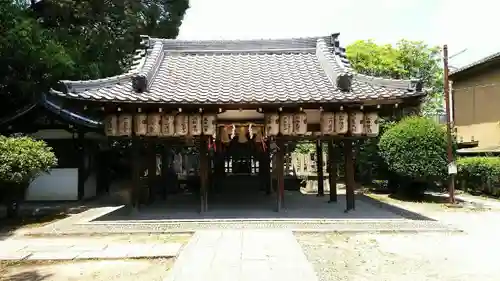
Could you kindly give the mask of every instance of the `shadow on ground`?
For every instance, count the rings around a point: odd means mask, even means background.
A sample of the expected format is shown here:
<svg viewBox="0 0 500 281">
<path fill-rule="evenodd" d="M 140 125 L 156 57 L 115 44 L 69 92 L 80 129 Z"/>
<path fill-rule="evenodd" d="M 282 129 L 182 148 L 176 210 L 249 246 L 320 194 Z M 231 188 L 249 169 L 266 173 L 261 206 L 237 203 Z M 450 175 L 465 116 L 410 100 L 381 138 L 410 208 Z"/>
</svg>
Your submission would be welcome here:
<svg viewBox="0 0 500 281">
<path fill-rule="evenodd" d="M 193 195 L 175 195 L 164 201 L 158 201 L 146 206 L 142 206 L 138 212 L 132 212 L 127 208 L 122 208 L 94 220 L 94 222 L 103 222 L 129 220 L 139 221 L 186 220 L 221 219 L 295 219 L 299 220 L 316 219 L 336 220 L 349 219 L 382 220 L 407 219 L 416 220 L 434 220 L 410 211 L 361 195 L 356 196 L 356 211 L 345 212 L 345 195 L 339 195 L 337 202 L 329 202 L 329 196 L 320 197 L 310 194 L 306 195 L 296 191 L 285 191 L 284 206 L 281 212 L 276 212 L 276 195 L 257 194 L 221 195 L 208 199 L 208 211 L 202 214 L 199 212 L 200 206 L 200 200 Z"/>
<path fill-rule="evenodd" d="M 0 278 L 0 280 L 19 281 L 40 281 L 45 280 L 53 276 L 51 275 L 53 274 L 40 274 L 38 271 L 34 270 L 29 270 L 31 271 L 26 271 L 18 273 L 10 274 L 5 275 L 3 272 Z"/>
<path fill-rule="evenodd" d="M 66 203 L 68 204 L 61 203 L 57 204 L 53 203 L 27 203 L 22 205 L 16 217 L 9 218 L 4 215 L 0 216 L 0 240 L 6 239 L 14 235 L 17 230 L 35 228 L 43 226 L 66 218 L 73 214 L 79 213 L 89 209 L 90 208 L 82 205 L 75 206 L 75 203 Z"/>
</svg>

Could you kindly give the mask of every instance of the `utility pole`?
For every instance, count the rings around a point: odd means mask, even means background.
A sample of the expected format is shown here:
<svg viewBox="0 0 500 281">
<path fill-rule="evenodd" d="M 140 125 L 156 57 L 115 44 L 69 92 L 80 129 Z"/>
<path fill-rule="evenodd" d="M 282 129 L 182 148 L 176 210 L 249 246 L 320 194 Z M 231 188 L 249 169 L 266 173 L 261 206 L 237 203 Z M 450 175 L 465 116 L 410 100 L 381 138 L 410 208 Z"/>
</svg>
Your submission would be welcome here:
<svg viewBox="0 0 500 281">
<path fill-rule="evenodd" d="M 449 199 L 451 204 L 455 204 L 455 182 L 456 166 L 454 162 L 453 155 L 453 144 L 451 123 L 450 100 L 450 88 L 449 77 L 448 54 L 448 46 L 444 44 L 443 49 L 444 78 L 444 96 L 446 116 L 447 136 L 447 147 L 448 169 L 448 173 L 450 177 L 449 186 L 448 185 Z"/>
</svg>

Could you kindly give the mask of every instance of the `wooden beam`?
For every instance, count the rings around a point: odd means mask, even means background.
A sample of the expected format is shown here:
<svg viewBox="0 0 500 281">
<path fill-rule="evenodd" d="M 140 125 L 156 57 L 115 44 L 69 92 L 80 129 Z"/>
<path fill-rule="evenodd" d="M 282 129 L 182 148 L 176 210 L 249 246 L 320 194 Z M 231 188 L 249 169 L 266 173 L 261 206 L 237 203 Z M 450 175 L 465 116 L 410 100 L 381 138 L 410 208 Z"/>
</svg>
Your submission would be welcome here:
<svg viewBox="0 0 500 281">
<path fill-rule="evenodd" d="M 270 162 L 270 158 L 269 151 L 267 150 L 262 149 L 259 153 L 260 157 L 259 162 L 259 173 L 261 180 L 261 184 L 264 186 L 266 194 L 269 195 L 271 194 L 271 188 L 270 184 L 271 179 Z"/>
<path fill-rule="evenodd" d="M 345 174 L 346 196 L 346 208 L 345 212 L 355 209 L 355 174 L 353 156 L 353 141 L 347 138 L 344 142 L 345 167 Z"/>
<path fill-rule="evenodd" d="M 277 139 L 276 143 L 277 145 L 277 161 L 276 165 L 277 181 L 277 211 L 280 212 L 284 204 L 284 151 L 285 153 L 284 141 L 281 139 Z"/>
<path fill-rule="evenodd" d="M 337 149 L 336 145 L 333 140 L 329 140 L 331 141 L 328 141 L 328 162 L 327 162 L 329 177 L 329 184 L 330 188 L 329 199 L 329 203 L 336 202 L 337 202 L 337 176 L 338 168 L 337 161 L 334 160 L 338 156 Z"/>
<path fill-rule="evenodd" d="M 132 160 L 131 158 L 133 168 L 132 183 L 130 195 L 129 199 L 132 209 L 138 209 L 139 201 L 140 197 L 139 192 L 140 183 L 141 163 L 140 159 L 141 155 L 140 151 L 141 141 L 137 136 L 132 139 L 132 154 L 131 152 Z"/>
<path fill-rule="evenodd" d="M 316 167 L 318 180 L 317 187 L 318 185 L 317 196 L 323 197 L 324 195 L 324 183 L 323 162 L 323 156 L 322 141 L 317 139 L 316 144 Z"/>
<path fill-rule="evenodd" d="M 156 174 L 156 146 L 153 142 L 148 142 L 147 145 L 147 160 L 148 166 L 147 164 L 148 174 L 148 195 L 147 193 L 148 198 L 147 202 L 152 203 L 155 199 L 155 188 L 157 175 Z"/>
<path fill-rule="evenodd" d="M 163 142 L 163 146 L 161 148 L 161 183 L 160 185 L 162 189 L 162 194 L 163 200 L 166 200 L 168 195 L 168 190 L 172 189 L 172 184 L 173 178 L 171 181 L 168 177 L 169 172 L 170 150 L 168 145 L 167 142 Z"/>
<path fill-rule="evenodd" d="M 77 147 L 79 160 L 78 163 L 78 168 L 77 193 L 78 200 L 80 200 L 84 199 L 85 193 L 85 183 L 87 171 L 85 171 L 85 160 L 86 154 L 85 156 L 84 141 L 84 134 L 82 131 L 78 131 Z"/>
<path fill-rule="evenodd" d="M 207 139 L 204 137 L 202 137 L 200 143 L 199 151 L 200 155 L 199 161 L 200 165 L 199 176 L 200 174 L 200 212 L 203 213 L 207 211 L 208 207 L 207 193 L 208 181 L 208 158 Z"/>
</svg>

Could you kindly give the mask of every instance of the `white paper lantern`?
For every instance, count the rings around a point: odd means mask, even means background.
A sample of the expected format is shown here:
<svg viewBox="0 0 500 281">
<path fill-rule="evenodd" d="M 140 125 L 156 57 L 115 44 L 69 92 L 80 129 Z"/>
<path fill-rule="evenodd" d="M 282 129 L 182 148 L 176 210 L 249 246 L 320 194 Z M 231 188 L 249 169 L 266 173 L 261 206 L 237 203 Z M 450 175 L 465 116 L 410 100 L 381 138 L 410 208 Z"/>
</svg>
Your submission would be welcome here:
<svg viewBox="0 0 500 281">
<path fill-rule="evenodd" d="M 189 118 L 187 115 L 183 114 L 179 114 L 175 116 L 175 124 L 176 136 L 184 136 L 188 135 L 189 131 Z"/>
<path fill-rule="evenodd" d="M 219 136 L 220 134 L 220 139 L 222 143 L 229 143 L 231 140 L 229 136 L 231 134 L 230 130 L 228 126 L 221 126 L 220 129 Z"/>
<path fill-rule="evenodd" d="M 132 132 L 132 116 L 128 114 L 123 114 L 119 116 L 118 121 L 118 132 L 120 136 L 131 136 Z"/>
<path fill-rule="evenodd" d="M 364 116 L 363 112 L 357 111 L 349 113 L 349 125 L 350 131 L 352 135 L 362 135 L 364 131 Z"/>
<path fill-rule="evenodd" d="M 280 128 L 280 119 L 278 114 L 268 114 L 270 115 L 266 115 L 265 120 L 266 118 L 266 134 L 270 136 L 276 136 L 279 134 Z"/>
<path fill-rule="evenodd" d="M 148 135 L 151 136 L 157 136 L 161 135 L 161 114 L 159 113 L 148 114 Z"/>
<path fill-rule="evenodd" d="M 281 114 L 280 117 L 280 131 L 282 135 L 292 135 L 293 133 L 293 115 L 291 114 Z"/>
<path fill-rule="evenodd" d="M 162 116 L 161 123 L 161 135 L 165 137 L 170 137 L 175 135 L 175 117 L 174 115 L 170 115 L 166 114 Z"/>
<path fill-rule="evenodd" d="M 346 134 L 348 131 L 349 127 L 348 118 L 348 114 L 345 112 L 336 112 L 335 115 L 335 130 L 336 134 Z"/>
<path fill-rule="evenodd" d="M 298 113 L 293 115 L 293 122 L 294 126 L 293 131 L 295 135 L 305 135 L 307 132 L 307 114 L 305 113 Z"/>
<path fill-rule="evenodd" d="M 335 135 L 336 131 L 335 130 L 335 118 L 336 114 L 332 112 L 322 112 L 320 118 L 321 135 Z"/>
<path fill-rule="evenodd" d="M 203 115 L 202 120 L 203 134 L 206 135 L 212 136 L 212 135 L 216 134 L 216 115 Z"/>
<path fill-rule="evenodd" d="M 105 119 L 105 134 L 108 136 L 117 136 L 118 132 L 118 117 L 115 115 L 107 115 Z"/>
<path fill-rule="evenodd" d="M 194 136 L 198 136 L 201 135 L 202 131 L 202 119 L 201 114 L 194 114 L 189 116 L 189 125 L 190 135 Z"/>
<path fill-rule="evenodd" d="M 143 136 L 147 134 L 147 127 L 148 129 L 147 122 L 147 115 L 145 114 L 136 114 L 134 118 L 134 124 L 135 130 L 134 128 L 135 134 L 135 135 L 139 136 Z"/>
<path fill-rule="evenodd" d="M 369 112 L 371 113 L 365 113 L 364 118 L 364 132 L 367 136 L 374 137 L 378 135 L 379 133 L 379 118 L 378 113 L 374 112 Z"/>
</svg>

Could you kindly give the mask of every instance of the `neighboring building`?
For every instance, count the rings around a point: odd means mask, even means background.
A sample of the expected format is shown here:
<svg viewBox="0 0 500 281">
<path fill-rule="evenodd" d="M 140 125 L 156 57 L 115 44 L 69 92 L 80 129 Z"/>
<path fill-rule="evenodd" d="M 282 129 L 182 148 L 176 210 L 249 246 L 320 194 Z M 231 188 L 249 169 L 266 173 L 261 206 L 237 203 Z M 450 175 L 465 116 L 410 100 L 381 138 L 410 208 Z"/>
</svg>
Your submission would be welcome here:
<svg viewBox="0 0 500 281">
<path fill-rule="evenodd" d="M 322 142 L 328 143 L 328 172 L 336 175 L 338 149 L 343 149 L 345 172 L 347 211 L 354 208 L 355 171 L 353 161 L 354 139 L 374 137 L 378 134 L 378 117 L 398 114 L 408 108 L 418 108 L 425 94 L 421 80 L 397 80 L 373 77 L 356 73 L 350 66 L 336 33 L 329 36 L 287 39 L 190 41 L 144 37 L 131 69 L 121 75 L 90 81 L 61 81 L 61 89 L 54 89 L 45 95 L 41 103 L 51 112 L 64 118 L 71 127 L 73 142 L 80 153 L 74 157 L 78 164 L 76 182 L 80 200 L 85 192 L 84 176 L 88 176 L 84 152 L 100 155 L 106 144 L 120 145 L 129 178 L 130 202 L 133 206 L 148 202 L 157 196 L 158 187 L 165 190 L 172 180 L 171 165 L 181 161 L 171 155 L 179 147 L 191 147 L 199 157 L 187 176 L 201 202 L 201 211 L 207 210 L 208 200 L 223 192 L 240 189 L 246 186 L 263 187 L 269 192 L 276 192 L 276 209 L 280 209 L 284 201 L 284 189 L 285 143 L 309 140 L 317 143 L 318 154 L 322 155 Z M 323 196 L 323 161 L 318 161 L 318 193 Z M 95 170 L 97 175 L 106 174 L 102 161 L 95 161 L 102 165 Z M 100 137 L 89 140 L 89 136 L 96 131 Z M 330 186 L 336 186 L 335 177 L 330 177 Z M 336 200 L 336 194 L 332 192 L 329 200 Z M 336 145 L 341 140 L 344 146 Z"/>
<path fill-rule="evenodd" d="M 497 53 L 454 71 L 449 76 L 452 82 L 452 90 L 453 118 L 458 142 L 460 148 L 459 153 L 469 153 L 500 152 L 500 53 Z"/>
</svg>

